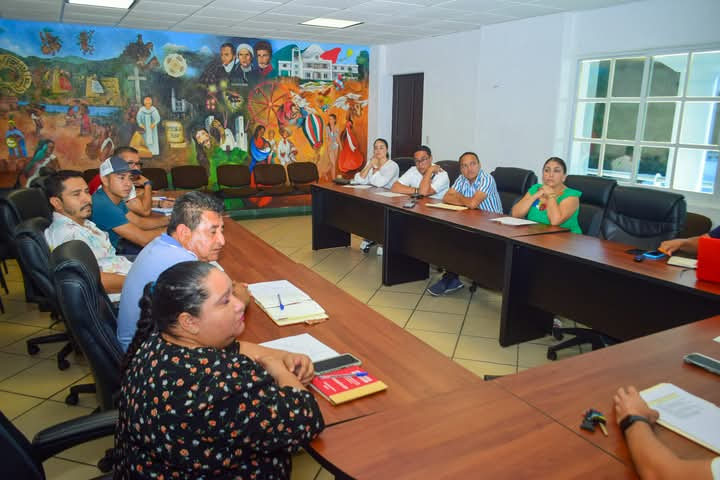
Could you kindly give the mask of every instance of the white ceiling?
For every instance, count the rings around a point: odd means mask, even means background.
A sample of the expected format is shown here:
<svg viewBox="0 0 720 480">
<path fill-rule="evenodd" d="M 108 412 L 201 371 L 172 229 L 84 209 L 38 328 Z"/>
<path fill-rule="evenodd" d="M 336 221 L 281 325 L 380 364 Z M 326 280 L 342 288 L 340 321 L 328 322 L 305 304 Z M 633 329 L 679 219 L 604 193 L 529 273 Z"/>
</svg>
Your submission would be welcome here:
<svg viewBox="0 0 720 480">
<path fill-rule="evenodd" d="M 129 11 L 116 9 L 65 4 L 65 0 L 0 0 L 0 17 L 27 20 L 113 26 L 131 28 L 192 32 L 246 37 L 309 40 L 372 45 L 392 43 L 478 29 L 485 25 L 563 12 L 600 8 L 635 1 L 631 0 L 348 0 L 137 0 Z M 317 17 L 325 17 L 362 21 L 363 24 L 341 30 L 298 25 L 302 22 Z"/>
</svg>

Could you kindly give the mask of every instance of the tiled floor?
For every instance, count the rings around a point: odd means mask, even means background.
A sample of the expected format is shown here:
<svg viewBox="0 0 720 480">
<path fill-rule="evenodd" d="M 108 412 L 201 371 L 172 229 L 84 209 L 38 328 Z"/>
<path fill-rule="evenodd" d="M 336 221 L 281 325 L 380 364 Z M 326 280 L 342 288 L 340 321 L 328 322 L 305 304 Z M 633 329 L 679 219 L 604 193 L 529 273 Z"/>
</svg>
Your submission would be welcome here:
<svg viewBox="0 0 720 480">
<path fill-rule="evenodd" d="M 498 293 L 479 289 L 472 294 L 467 287 L 446 297 L 435 298 L 425 292 L 428 282 L 422 281 L 388 287 L 381 285 L 381 258 L 377 256 L 374 247 L 367 256 L 358 250 L 360 238 L 354 237 L 351 248 L 332 249 L 315 252 L 311 250 L 311 219 L 307 216 L 240 221 L 243 225 L 292 259 L 304 264 L 447 356 L 478 375 L 503 375 L 546 363 L 545 352 L 551 338 L 505 348 L 500 347 L 498 341 L 501 297 Z M 94 396 L 82 394 L 79 406 L 68 406 L 63 402 L 70 386 L 76 383 L 88 383 L 92 381 L 89 369 L 83 358 L 70 357 L 71 367 L 64 371 L 58 371 L 54 357 L 62 344 L 43 345 L 38 356 L 28 356 L 24 343 L 28 338 L 49 333 L 50 320 L 48 315 L 25 303 L 21 275 L 16 263 L 8 261 L 9 273 L 7 277 L 10 293 L 1 295 L 6 311 L 0 318 L 0 408 L 29 439 L 42 428 L 91 412 L 96 406 Z M 106 449 L 112 447 L 112 438 L 108 437 L 64 452 L 44 463 L 48 479 L 76 479 L 89 478 L 101 474 L 94 465 Z M 306 453 L 295 456 L 293 479 L 302 480 L 334 478 Z M 579 353 L 581 349 L 559 352 L 560 358 Z"/>
</svg>

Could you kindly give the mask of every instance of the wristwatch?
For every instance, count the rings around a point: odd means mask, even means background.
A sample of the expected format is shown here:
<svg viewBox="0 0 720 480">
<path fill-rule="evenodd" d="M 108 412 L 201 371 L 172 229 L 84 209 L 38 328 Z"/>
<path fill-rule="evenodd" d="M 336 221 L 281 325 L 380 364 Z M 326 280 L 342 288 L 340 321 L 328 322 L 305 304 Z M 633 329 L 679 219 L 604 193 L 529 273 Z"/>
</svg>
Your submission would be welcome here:
<svg viewBox="0 0 720 480">
<path fill-rule="evenodd" d="M 649 419 L 643 416 L 637 415 L 628 415 L 622 419 L 619 425 L 621 431 L 624 435 L 628 428 L 636 422 L 642 422 L 646 423 L 651 426 L 652 425 Z"/>
<path fill-rule="evenodd" d="M 149 185 L 152 187 L 153 185 L 151 180 L 147 180 L 147 181 L 143 183 L 143 187 Z"/>
</svg>

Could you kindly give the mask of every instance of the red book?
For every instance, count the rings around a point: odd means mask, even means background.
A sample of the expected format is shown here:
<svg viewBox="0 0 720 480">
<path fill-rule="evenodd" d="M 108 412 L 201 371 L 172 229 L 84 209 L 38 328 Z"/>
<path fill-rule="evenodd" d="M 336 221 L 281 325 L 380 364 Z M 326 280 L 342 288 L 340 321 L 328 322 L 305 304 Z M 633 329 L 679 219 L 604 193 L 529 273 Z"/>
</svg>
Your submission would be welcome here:
<svg viewBox="0 0 720 480">
<path fill-rule="evenodd" d="M 334 405 L 340 404 L 385 390 L 388 388 L 386 384 L 371 375 L 356 376 L 351 374 L 358 372 L 366 372 L 359 366 L 351 366 L 321 375 L 316 375 L 311 384 L 312 388 Z M 339 375 L 350 375 L 348 376 L 337 376 Z"/>
</svg>

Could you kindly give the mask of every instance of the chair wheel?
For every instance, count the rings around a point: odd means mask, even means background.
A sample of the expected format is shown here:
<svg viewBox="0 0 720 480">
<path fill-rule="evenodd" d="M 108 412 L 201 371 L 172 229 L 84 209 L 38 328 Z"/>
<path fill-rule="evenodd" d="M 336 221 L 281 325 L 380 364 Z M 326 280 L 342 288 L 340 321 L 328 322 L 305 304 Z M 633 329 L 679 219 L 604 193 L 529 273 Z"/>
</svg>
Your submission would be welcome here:
<svg viewBox="0 0 720 480">
<path fill-rule="evenodd" d="M 59 370 L 65 370 L 69 368 L 70 366 L 70 362 L 65 359 L 59 359 L 57 364 Z"/>
<path fill-rule="evenodd" d="M 37 354 L 39 351 L 40 350 L 38 346 L 33 344 L 27 344 L 27 350 L 28 354 L 33 355 Z"/>
<path fill-rule="evenodd" d="M 547 355 L 547 359 L 553 361 L 557 360 L 557 354 L 556 352 L 552 350 L 548 350 Z"/>
<path fill-rule="evenodd" d="M 103 473 L 107 473 L 113 470 L 113 463 L 111 458 L 110 458 L 106 456 L 104 457 L 98 461 L 97 466 L 99 470 Z"/>
<path fill-rule="evenodd" d="M 77 393 L 71 393 L 65 398 L 65 403 L 69 405 L 77 405 L 79 402 L 79 397 Z"/>
</svg>

